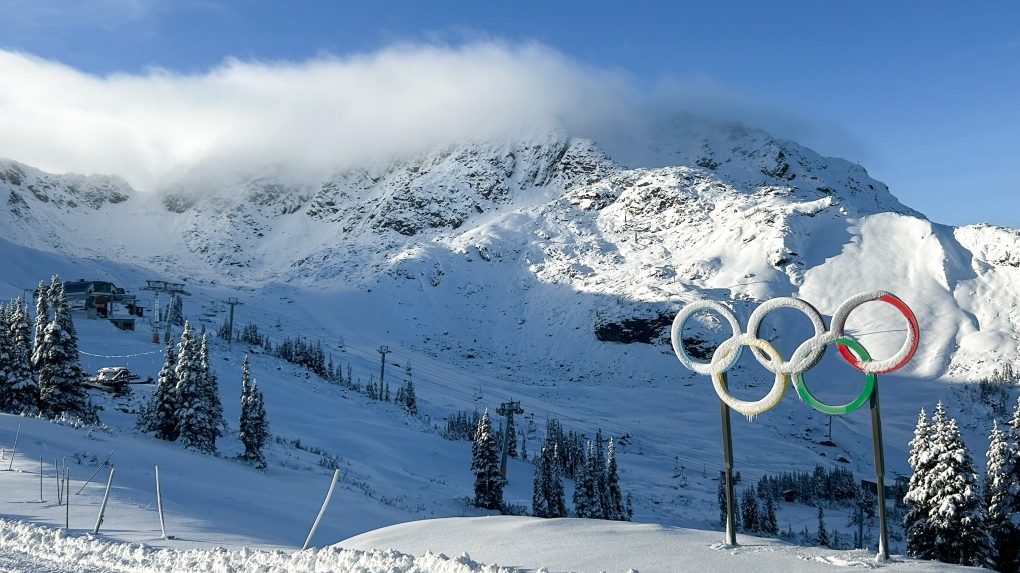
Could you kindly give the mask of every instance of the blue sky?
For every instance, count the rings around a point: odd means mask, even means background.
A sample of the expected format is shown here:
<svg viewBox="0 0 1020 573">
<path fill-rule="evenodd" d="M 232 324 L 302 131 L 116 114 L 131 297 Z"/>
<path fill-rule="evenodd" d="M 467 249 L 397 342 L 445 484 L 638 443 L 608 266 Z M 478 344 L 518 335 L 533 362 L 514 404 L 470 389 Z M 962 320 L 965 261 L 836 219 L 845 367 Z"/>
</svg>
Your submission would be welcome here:
<svg viewBox="0 0 1020 573">
<path fill-rule="evenodd" d="M 435 78 L 428 49 L 438 49 L 452 73 L 467 77 L 454 88 L 480 99 L 487 95 L 471 82 L 491 81 L 477 71 L 487 65 L 527 74 L 540 67 L 540 79 L 521 80 L 536 93 L 572 92 L 541 109 L 555 116 L 563 107 L 589 107 L 575 125 L 589 125 L 599 113 L 611 114 L 611 98 L 626 99 L 633 105 L 706 108 L 798 141 L 822 153 L 858 161 L 905 203 L 925 213 L 935 222 L 957 225 L 981 222 L 1020 227 L 1020 2 L 989 2 L 976 6 L 945 2 L 726 2 L 577 2 L 269 1 L 0 0 L 0 49 L 18 55 L 19 85 L 38 80 L 49 91 L 81 92 L 96 88 L 95 100 L 110 101 L 109 86 L 122 86 L 118 94 L 140 93 L 174 81 L 173 90 L 195 106 L 219 97 L 220 108 L 191 107 L 193 116 L 229 109 L 230 90 L 214 87 L 186 91 L 239 60 L 245 81 L 262 81 L 281 70 L 318 85 L 310 69 L 323 62 L 350 71 L 372 68 L 370 81 L 384 87 L 383 77 L 407 71 Z M 9 135 L 14 129 L 46 135 L 57 133 L 23 118 L 56 115 L 50 110 L 31 110 L 6 123 L 0 137 L 0 155 L 11 156 L 23 148 L 29 157 L 10 157 L 43 167 L 110 168 L 114 151 L 99 153 L 94 162 L 71 158 L 77 149 L 93 149 L 101 144 L 82 141 L 80 147 L 50 150 L 67 161 L 43 162 L 44 144 Z M 186 144 L 187 135 L 163 135 L 155 124 L 132 135 L 152 152 L 132 162 L 153 165 L 168 156 L 180 161 L 214 147 L 213 137 Z M 60 106 L 77 106 L 75 117 L 87 116 L 89 98 Z M 582 91 L 598 102 L 569 100 Z M 406 139 L 409 133 L 393 128 L 393 138 Z M 423 97 L 445 97 L 437 87 Z M 76 88 L 60 82 L 74 75 Z M 111 124 L 129 123 L 130 118 L 117 117 Z M 385 118 L 391 114 L 382 109 L 371 112 Z M 431 125 L 411 122 L 421 132 Z M 394 107 L 415 105 L 394 99 Z M 379 55 L 398 53 L 393 61 Z M 522 106 L 520 114 L 537 113 Z M 84 124 L 74 132 L 95 128 Z"/>
</svg>

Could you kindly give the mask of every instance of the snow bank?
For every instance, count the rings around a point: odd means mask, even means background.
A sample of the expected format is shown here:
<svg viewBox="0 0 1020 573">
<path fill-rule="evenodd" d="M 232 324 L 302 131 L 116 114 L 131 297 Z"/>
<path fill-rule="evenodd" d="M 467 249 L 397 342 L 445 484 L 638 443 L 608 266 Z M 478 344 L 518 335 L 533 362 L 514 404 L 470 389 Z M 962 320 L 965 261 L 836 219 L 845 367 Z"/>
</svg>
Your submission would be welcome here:
<svg viewBox="0 0 1020 573">
<path fill-rule="evenodd" d="M 429 552 L 417 557 L 390 550 L 384 551 L 376 550 L 364 551 L 336 548 L 312 549 L 288 554 L 281 551 L 267 552 L 247 549 L 179 550 L 163 548 L 157 549 L 140 544 L 113 543 L 88 535 L 69 535 L 67 531 L 0 519 L 0 563 L 15 564 L 23 571 L 31 571 L 59 569 L 140 573 L 206 572 L 213 573 L 233 573 L 244 572 L 277 573 L 331 572 L 342 573 L 514 573 L 516 569 L 476 563 L 466 554 L 453 558 Z"/>
</svg>

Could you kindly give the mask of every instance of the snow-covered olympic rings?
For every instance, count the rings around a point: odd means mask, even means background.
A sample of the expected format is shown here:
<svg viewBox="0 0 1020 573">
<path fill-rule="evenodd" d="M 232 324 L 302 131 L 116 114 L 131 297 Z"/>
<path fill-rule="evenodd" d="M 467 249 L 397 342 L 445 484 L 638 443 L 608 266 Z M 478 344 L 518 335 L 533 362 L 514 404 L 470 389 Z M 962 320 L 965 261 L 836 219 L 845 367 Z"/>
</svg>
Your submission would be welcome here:
<svg viewBox="0 0 1020 573">
<path fill-rule="evenodd" d="M 730 308 L 716 301 L 698 301 L 687 305 L 675 316 L 671 331 L 671 342 L 677 357 L 684 366 L 695 372 L 712 376 L 714 386 L 721 399 L 732 408 L 748 416 L 756 415 L 776 405 L 784 393 L 790 375 L 799 395 L 813 407 L 826 413 L 841 414 L 855 410 L 867 400 L 875 384 L 875 375 L 894 371 L 905 365 L 915 353 L 919 339 L 917 321 L 909 307 L 895 295 L 884 291 L 870 291 L 853 296 L 842 303 L 833 314 L 830 328 L 826 330 L 821 314 L 805 300 L 783 297 L 767 301 L 754 310 L 749 318 L 747 332 L 743 332 L 735 315 Z M 850 313 L 859 306 L 870 301 L 885 302 L 895 307 L 907 321 L 908 333 L 900 349 L 888 359 L 873 360 L 861 344 L 844 333 L 845 324 Z M 866 383 L 863 391 L 854 401 L 842 406 L 830 406 L 815 399 L 804 385 L 803 373 L 816 365 L 821 358 L 827 344 L 836 343 L 840 353 L 852 366 L 866 373 Z M 799 345 L 789 360 L 784 360 L 778 351 L 759 337 L 761 324 L 768 313 L 779 308 L 793 308 L 805 314 L 814 327 L 814 335 Z M 776 375 L 772 390 L 761 400 L 753 402 L 739 400 L 730 395 L 723 382 L 722 374 L 732 368 L 739 358 L 743 346 L 749 346 L 758 362 Z M 733 335 L 716 348 L 710 363 L 695 362 L 683 346 L 682 333 L 685 323 L 698 311 L 714 311 L 728 322 Z"/>
</svg>

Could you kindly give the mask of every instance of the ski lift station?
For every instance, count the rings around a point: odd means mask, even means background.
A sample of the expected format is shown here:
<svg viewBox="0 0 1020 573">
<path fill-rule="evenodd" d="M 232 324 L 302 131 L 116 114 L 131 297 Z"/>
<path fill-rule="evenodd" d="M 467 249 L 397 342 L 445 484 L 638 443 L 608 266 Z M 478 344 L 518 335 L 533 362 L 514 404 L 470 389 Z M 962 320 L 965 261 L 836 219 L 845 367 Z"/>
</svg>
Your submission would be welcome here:
<svg viewBox="0 0 1020 573">
<path fill-rule="evenodd" d="M 71 310 L 74 315 L 83 315 L 89 320 L 106 319 L 122 330 L 134 330 L 135 317 L 143 317 L 143 307 L 139 306 L 135 295 L 126 293 L 124 288 L 118 287 L 112 282 L 80 279 L 76 281 L 68 281 L 63 283 L 66 299 Z"/>
</svg>

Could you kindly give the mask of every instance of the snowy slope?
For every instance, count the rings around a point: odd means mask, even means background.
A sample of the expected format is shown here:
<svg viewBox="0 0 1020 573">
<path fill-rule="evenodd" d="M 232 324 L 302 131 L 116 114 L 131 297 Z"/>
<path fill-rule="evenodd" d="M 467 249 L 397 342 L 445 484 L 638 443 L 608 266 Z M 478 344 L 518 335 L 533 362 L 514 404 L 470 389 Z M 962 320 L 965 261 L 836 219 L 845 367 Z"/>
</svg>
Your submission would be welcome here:
<svg viewBox="0 0 1020 573">
<path fill-rule="evenodd" d="M 847 296 L 869 289 L 892 290 L 912 306 L 922 330 L 921 346 L 908 368 L 881 378 L 888 474 L 905 473 L 907 444 L 918 410 L 955 397 L 956 382 L 976 379 L 1017 358 L 1020 233 L 982 225 L 956 229 L 931 223 L 898 201 L 859 166 L 740 126 L 686 120 L 662 128 L 647 167 L 621 167 L 591 142 L 553 131 L 522 139 L 475 142 L 337 174 L 313 185 L 268 169 L 226 181 L 182 183 L 159 196 L 139 194 L 114 177 L 47 174 L 9 160 L 0 167 L 0 297 L 13 298 L 51 276 L 110 280 L 135 292 L 150 279 L 186 282 L 185 315 L 215 330 L 226 314 L 221 300 L 237 296 L 236 325 L 253 323 L 277 342 L 285 336 L 319 339 L 363 384 L 379 376 L 379 346 L 388 346 L 386 376 L 396 387 L 410 365 L 425 418 L 420 420 L 313 378 L 271 357 L 253 355 L 253 373 L 266 394 L 274 441 L 268 478 L 230 459 L 240 446 L 227 436 L 222 458 L 206 459 L 132 432 L 132 406 L 108 404 L 102 418 L 124 471 L 126 497 L 150 496 L 150 467 L 167 458 L 202 477 L 184 479 L 190 493 L 177 508 L 194 537 L 230 545 L 244 539 L 275 546 L 299 547 L 332 473 L 292 439 L 342 457 L 349 464 L 345 490 L 334 503 L 350 510 L 326 519 L 315 539 L 337 540 L 386 525 L 424 518 L 482 514 L 462 502 L 470 492 L 467 443 L 442 440 L 433 429 L 451 414 L 519 399 L 538 430 L 527 444 L 534 451 L 551 416 L 572 430 L 629 438 L 619 451 L 623 488 L 634 496 L 635 521 L 709 530 L 716 527 L 715 477 L 721 464 L 718 401 L 707 379 L 682 369 L 668 345 L 668 323 L 684 303 L 703 298 L 730 301 L 743 321 L 760 301 L 777 296 L 799 296 L 829 315 Z M 829 419 L 790 396 L 753 422 L 734 417 L 737 464 L 749 484 L 765 473 L 843 463 L 862 479 L 873 478 L 870 426 L 863 410 L 833 419 L 828 442 Z M 146 330 L 125 334 L 88 323 L 79 327 L 85 369 L 124 364 L 144 376 L 156 374 L 162 361 Z M 28 458 L 107 452 L 79 430 L 59 428 L 59 448 L 42 423 L 0 414 L 0 444 L 10 449 L 17 424 L 25 423 L 36 443 Z M 881 305 L 867 305 L 852 315 L 848 327 L 881 359 L 902 341 L 902 319 Z M 807 378 L 820 381 L 817 393 L 832 402 L 855 395 L 862 378 L 829 353 Z M 235 427 L 240 361 L 249 348 L 214 346 L 228 419 Z M 806 319 L 781 310 L 764 325 L 786 356 L 804 336 Z M 736 396 L 756 400 L 772 378 L 746 355 L 730 378 Z M 513 461 L 508 501 L 530 504 L 530 465 Z M 50 512 L 0 499 L 0 512 L 58 526 Z M 813 527 L 813 511 L 792 504 L 780 509 L 780 527 Z M 989 419 L 971 423 L 967 443 L 982 453 Z M 124 530 L 114 538 L 134 542 L 154 537 L 150 524 L 143 534 Z M 219 484 L 235 484 L 251 495 L 226 494 Z M 674 476 L 683 465 L 686 488 Z"/>
</svg>

